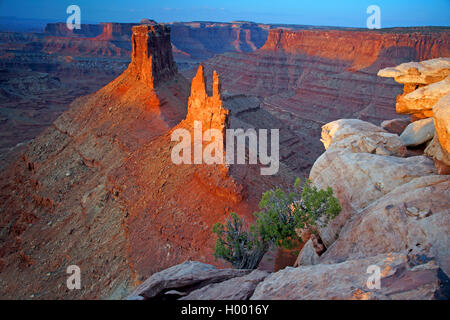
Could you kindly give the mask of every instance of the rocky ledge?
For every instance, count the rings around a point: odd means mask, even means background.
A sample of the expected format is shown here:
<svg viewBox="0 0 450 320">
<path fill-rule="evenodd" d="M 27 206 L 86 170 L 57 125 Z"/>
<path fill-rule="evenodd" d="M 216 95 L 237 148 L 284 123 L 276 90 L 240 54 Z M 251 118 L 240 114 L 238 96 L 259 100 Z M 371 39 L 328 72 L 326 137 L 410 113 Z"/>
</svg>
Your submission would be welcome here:
<svg viewBox="0 0 450 320">
<path fill-rule="evenodd" d="M 393 68 L 386 68 L 379 71 L 378 75 L 382 77 L 392 77 L 398 82 L 404 84 L 404 92 L 397 97 L 396 111 L 400 114 L 411 114 L 412 123 L 408 125 L 401 135 L 406 145 L 411 147 L 422 145 L 426 147 L 425 154 L 433 158 L 438 172 L 442 174 L 450 174 L 450 58 L 438 58 L 419 62 L 415 62 L 405 63 Z"/>
</svg>

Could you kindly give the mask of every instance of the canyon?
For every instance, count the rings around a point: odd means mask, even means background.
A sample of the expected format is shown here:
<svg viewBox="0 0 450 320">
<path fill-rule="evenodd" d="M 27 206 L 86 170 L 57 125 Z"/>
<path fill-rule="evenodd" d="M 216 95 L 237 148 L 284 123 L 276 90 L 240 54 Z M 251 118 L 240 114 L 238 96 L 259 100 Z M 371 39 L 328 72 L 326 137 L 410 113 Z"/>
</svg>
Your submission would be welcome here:
<svg viewBox="0 0 450 320">
<path fill-rule="evenodd" d="M 450 56 L 449 28 L 398 28 L 378 31 L 263 25 L 246 22 L 224 23 L 202 22 L 160 24 L 144 19 L 141 24 L 117 24 L 87 25 L 79 31 L 70 32 L 61 24 L 49 24 L 43 34 L 0 32 L 2 155 L 0 167 L 0 274 L 0 298 L 123 299 L 158 272 L 191 259 L 210 264 L 199 269 L 225 268 L 224 262 L 214 260 L 213 251 L 215 240 L 211 235 L 212 225 L 236 211 L 251 223 L 262 192 L 279 186 L 286 187 L 298 177 L 311 177 L 320 186 L 336 184 L 336 191 L 345 213 L 328 229 L 319 233 L 327 249 L 320 259 L 317 277 L 336 264 L 345 271 L 359 269 L 366 261 L 387 263 L 407 272 L 409 276 L 435 280 L 442 270 L 429 262 L 403 264 L 410 257 L 402 252 L 391 257 L 384 249 L 372 255 L 355 256 L 347 244 L 361 233 L 358 228 L 377 218 L 371 205 L 389 205 L 390 196 L 404 195 L 407 202 L 409 192 L 431 192 L 428 203 L 435 203 L 437 210 L 426 222 L 446 216 L 448 178 L 437 175 L 436 165 L 419 150 L 407 149 L 397 136 L 386 137 L 387 132 L 377 127 L 382 121 L 397 118 L 396 101 L 402 93 L 402 85 L 391 79 L 377 76 L 378 70 L 407 62 Z M 227 128 L 280 129 L 280 168 L 275 176 L 260 176 L 261 165 L 177 165 L 172 162 L 171 152 L 176 143 L 170 136 L 177 129 L 194 130 L 194 121 L 201 121 L 203 129 L 214 128 L 223 132 Z M 258 273 L 235 272 L 248 283 L 251 293 L 235 293 L 239 297 L 278 298 L 271 284 L 255 286 L 269 275 L 260 269 Z M 390 170 L 373 178 L 367 188 L 351 189 L 365 184 L 349 168 L 356 164 L 365 172 L 364 162 L 379 168 L 388 162 Z M 83 273 L 84 290 L 69 291 L 65 285 L 66 267 L 72 264 L 79 265 Z M 331 165 L 343 167 L 338 173 L 351 172 L 357 184 L 339 185 L 347 176 L 319 175 Z M 340 129 L 347 140 L 349 131 L 357 150 L 344 152 L 337 133 Z M 275 273 L 267 279 L 276 283 L 310 270 L 307 266 L 293 272 L 288 269 L 284 278 Z M 438 122 L 437 148 L 444 148 L 445 122 Z M 333 294 L 340 298 L 366 295 L 358 291 L 346 296 L 337 284 Z M 391 187 L 378 190 L 389 172 L 393 174 Z M 442 232 L 448 225 L 446 219 L 440 228 L 425 224 L 427 230 Z M 444 258 L 438 254 L 433 259 L 448 273 Z M 355 212 L 364 209 L 368 220 L 359 221 Z M 269 255 L 263 262 L 270 272 L 274 268 Z M 340 118 L 355 118 L 349 122 L 327 125 Z M 340 241 L 334 237 L 341 228 L 345 233 Z M 232 282 L 234 275 L 219 278 Z M 433 281 L 433 294 L 440 290 Z M 438 189 L 440 193 L 433 193 L 427 187 Z M 304 251 L 313 247 L 310 240 Z M 419 223 L 410 222 L 417 231 Z M 363 140 L 368 144 L 363 146 L 356 143 Z M 408 115 L 401 118 L 409 124 Z M 347 218 L 353 221 L 344 227 Z"/>
<path fill-rule="evenodd" d="M 95 92 L 113 80 L 125 70 L 129 62 L 132 48 L 131 41 L 131 28 L 139 23 L 117 23 L 83 24 L 80 30 L 69 30 L 64 23 L 48 23 L 42 32 L 0 32 L 0 64 L 1 72 L 0 109 L 2 126 L 0 130 L 0 167 L 7 162 L 10 154 L 20 150 L 24 143 L 34 138 L 60 115 L 75 98 Z M 249 23 L 205 23 L 175 23 L 169 24 L 172 29 L 172 48 L 176 63 L 180 69 L 197 67 L 200 61 L 231 49 L 242 51 L 257 49 L 264 44 L 269 26 Z M 154 23 L 151 19 L 146 22 Z"/>
<path fill-rule="evenodd" d="M 391 103 L 400 87 L 391 81 L 377 79 L 375 74 L 378 68 L 412 60 L 417 60 L 448 55 L 448 30 L 444 28 L 397 28 L 387 29 L 382 32 L 360 30 L 352 28 L 337 28 L 296 25 L 274 25 L 237 21 L 230 23 L 202 22 L 175 22 L 166 24 L 171 28 L 172 53 L 178 68 L 185 77 L 191 80 L 199 63 L 205 61 L 204 65 L 209 74 L 215 67 L 224 79 L 225 98 L 228 92 L 256 96 L 262 100 L 263 109 L 272 112 L 278 119 L 291 119 L 289 126 L 302 140 L 311 134 L 315 137 L 319 137 L 320 125 L 334 119 L 351 115 L 374 122 L 382 121 L 392 115 Z M 32 139 L 59 116 L 75 98 L 95 92 L 114 79 L 125 70 L 130 61 L 131 49 L 131 29 L 136 23 L 107 23 L 81 25 L 81 30 L 69 30 L 64 23 L 48 23 L 42 33 L 0 32 L 1 104 L 1 119 L 0 168 L 8 162 L 9 155 L 21 149 L 24 143 Z M 318 144 L 306 150 L 307 162 L 297 163 L 293 167 L 306 170 L 319 153 L 322 147 Z M 365 82 L 366 86 L 353 86 L 358 82 Z M 146 23 L 155 24 L 154 20 L 142 19 Z M 335 55 L 345 47 L 345 54 Z M 300 116 L 299 106 L 306 112 Z M 331 42 L 323 39 L 338 39 Z M 320 114 L 313 117 L 319 108 Z M 25 90 L 31 84 L 33 89 Z"/>
<path fill-rule="evenodd" d="M 402 90 L 402 86 L 389 79 L 378 78 L 377 73 L 379 69 L 407 62 L 449 56 L 450 41 L 448 31 L 425 29 L 420 32 L 381 31 L 301 30 L 275 30 L 270 31 L 265 45 L 259 50 L 246 54 L 235 52 L 215 56 L 203 63 L 207 71 L 216 70 L 222 75 L 224 93 L 233 95 L 238 94 L 257 96 L 261 98 L 261 107 L 283 122 L 283 128 L 288 128 L 294 132 L 299 139 L 295 147 L 303 150 L 302 160 L 292 165 L 294 169 L 307 172 L 323 150 L 320 140 L 321 126 L 331 121 L 342 118 L 357 118 L 379 125 L 383 120 L 397 118 L 394 106 L 396 97 Z M 191 78 L 192 70 L 181 71 L 187 78 Z"/>
<path fill-rule="evenodd" d="M 222 100 L 218 74 L 214 75 L 215 83 L 212 97 L 207 94 L 206 77 L 201 66 L 190 88 L 188 81 L 178 73 L 171 53 L 169 27 L 161 25 L 133 26 L 131 61 L 127 69 L 117 78 L 95 93 L 76 99 L 64 113 L 20 152 L 2 172 L 1 185 L 1 256 L 0 265 L 2 276 L 1 296 L 6 297 L 21 292 L 21 298 L 54 298 L 121 298 L 137 283 L 157 271 L 188 259 L 199 259 L 222 265 L 213 258 L 214 239 L 210 236 L 212 225 L 233 210 L 246 215 L 249 220 L 262 192 L 286 181 L 293 175 L 287 167 L 281 167 L 279 176 L 269 177 L 259 176 L 259 165 L 234 167 L 199 165 L 175 165 L 171 159 L 172 142 L 170 132 L 179 128 L 192 130 L 193 119 L 202 121 L 204 129 L 213 126 L 222 131 L 236 123 L 252 126 L 233 111 L 243 105 L 229 97 L 228 102 Z M 93 285 L 82 291 L 70 291 L 60 284 L 65 277 L 65 264 L 70 260 L 85 271 L 84 281 Z M 273 123 L 277 120 L 263 113 L 261 118 Z M 227 120 L 225 115 L 230 112 L 236 115 Z M 20 272 L 22 281 L 14 281 Z"/>
</svg>

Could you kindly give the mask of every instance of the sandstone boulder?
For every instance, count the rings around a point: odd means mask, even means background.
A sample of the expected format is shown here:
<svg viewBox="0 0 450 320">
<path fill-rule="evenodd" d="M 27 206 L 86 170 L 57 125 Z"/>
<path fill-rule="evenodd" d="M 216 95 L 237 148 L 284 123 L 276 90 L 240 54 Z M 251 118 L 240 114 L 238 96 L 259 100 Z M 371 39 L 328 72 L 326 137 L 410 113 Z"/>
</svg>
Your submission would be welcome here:
<svg viewBox="0 0 450 320">
<path fill-rule="evenodd" d="M 444 150 L 440 144 L 440 143 L 438 138 L 436 134 L 430 143 L 429 143 L 427 147 L 424 151 L 425 154 L 431 157 L 436 161 L 442 162 L 445 166 L 450 166 L 450 155 L 448 152 Z"/>
<path fill-rule="evenodd" d="M 418 156 L 407 158 L 384 156 L 365 153 L 356 153 L 332 151 L 327 151 L 315 161 L 310 173 L 310 178 L 313 184 L 322 190 L 330 186 L 339 200 L 343 209 L 339 215 L 329 223 L 327 227 L 319 229 L 319 235 L 327 248 L 333 243 L 343 226 L 351 216 L 394 189 L 418 177 L 431 175 L 436 173 L 432 159 L 424 156 Z"/>
<path fill-rule="evenodd" d="M 434 159 L 434 161 L 437 173 L 441 175 L 450 175 L 450 166 L 441 161 Z"/>
<path fill-rule="evenodd" d="M 450 274 L 450 240 L 449 236 L 450 232 L 450 176 L 431 175 L 414 179 L 409 182 L 398 187 L 376 201 L 355 216 L 345 225 L 338 238 L 321 257 L 320 263 L 336 263 L 351 259 L 357 259 L 384 253 L 420 247 L 436 258 L 436 261 L 446 274 Z"/>
<path fill-rule="evenodd" d="M 444 150 L 448 153 L 450 153 L 450 94 L 443 97 L 434 105 L 433 110 L 433 116 L 435 124 L 436 130 L 436 134 L 438 138 L 440 144 Z M 450 163 L 447 164 L 450 165 Z"/>
<path fill-rule="evenodd" d="M 222 282 L 208 285 L 192 292 L 188 295 L 179 300 L 248 300 L 253 293 L 257 285 L 266 278 L 269 274 L 268 272 L 260 270 L 255 270 L 247 275 L 230 279 Z"/>
<path fill-rule="evenodd" d="M 399 118 L 399 119 L 386 120 L 381 123 L 381 127 L 388 132 L 400 135 L 406 128 L 410 123 L 410 120 L 408 119 Z"/>
<path fill-rule="evenodd" d="M 304 246 L 300 252 L 296 261 L 294 265 L 294 267 L 302 266 L 303 265 L 312 265 L 317 264 L 319 260 L 319 256 L 317 253 L 313 244 L 313 240 L 309 239 Z"/>
<path fill-rule="evenodd" d="M 306 300 L 318 300 L 333 299 L 376 300 L 381 299 L 385 300 L 448 299 L 448 278 L 435 263 L 432 259 L 422 255 L 408 255 L 404 253 L 393 253 L 357 260 L 351 260 L 336 264 L 322 264 L 311 266 L 303 266 L 296 268 L 288 268 L 272 274 L 257 286 L 251 300 L 279 300 L 283 299 Z M 373 272 L 368 267 L 379 268 L 380 273 L 380 285 L 379 289 L 368 286 L 369 278 Z"/>
<path fill-rule="evenodd" d="M 378 72 L 378 76 L 383 77 L 393 77 L 398 83 L 407 84 L 430 84 L 441 80 L 450 75 L 450 58 L 437 58 L 419 62 L 410 62 L 401 64 L 395 67 L 391 67 L 383 69 Z"/>
<path fill-rule="evenodd" d="M 356 119 L 341 119 L 326 124 L 322 128 L 322 142 L 326 150 L 347 150 L 351 152 L 363 152 L 380 154 L 385 155 L 391 155 L 404 156 L 406 152 L 404 144 L 398 135 L 389 133 L 383 129 L 368 122 Z"/>
<path fill-rule="evenodd" d="M 433 106 L 444 96 L 450 93 L 450 75 L 444 79 L 438 82 L 420 88 L 412 92 L 405 95 L 402 95 L 397 98 L 396 111 L 399 114 L 414 114 L 419 117 L 429 117 L 433 116 Z"/>
<path fill-rule="evenodd" d="M 157 299 L 162 297 L 166 292 L 170 292 L 174 290 L 181 292 L 184 294 L 210 284 L 224 281 L 236 277 L 240 277 L 249 274 L 252 270 L 224 269 L 217 269 L 213 266 L 199 262 L 195 262 L 188 261 L 154 274 L 140 285 L 126 298 L 130 300 L 141 299 Z"/>
<path fill-rule="evenodd" d="M 433 108 L 433 115 L 436 132 L 432 141 L 425 150 L 425 154 L 433 157 L 438 174 L 450 175 L 450 93 L 439 100 L 437 104 Z"/>
<path fill-rule="evenodd" d="M 435 128 L 433 118 L 426 118 L 410 123 L 407 127 L 403 132 L 400 137 L 402 139 L 406 146 L 417 146 L 426 142 L 430 140 L 434 137 L 435 132 Z"/>
</svg>

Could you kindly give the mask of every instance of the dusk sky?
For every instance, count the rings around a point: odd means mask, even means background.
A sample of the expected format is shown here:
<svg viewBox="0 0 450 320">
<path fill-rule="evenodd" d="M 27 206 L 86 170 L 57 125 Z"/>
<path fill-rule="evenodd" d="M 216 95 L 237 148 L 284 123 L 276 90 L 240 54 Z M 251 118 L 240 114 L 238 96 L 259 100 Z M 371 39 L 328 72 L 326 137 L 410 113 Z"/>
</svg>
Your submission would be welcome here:
<svg viewBox="0 0 450 320">
<path fill-rule="evenodd" d="M 111 0 L 0 0 L 0 16 L 13 16 L 21 18 L 32 18 L 65 21 L 67 17 L 66 8 L 73 3 L 81 8 L 82 23 L 110 22 L 138 22 L 143 18 L 149 18 L 161 22 L 202 20 L 203 21 L 220 21 L 227 22 L 235 20 L 246 20 L 263 23 L 280 23 L 358 27 L 365 27 L 367 18 L 366 8 L 370 5 L 378 5 L 381 10 L 381 27 L 408 26 L 450 26 L 450 0 L 372 0 L 368 1 L 362 0 L 330 0 L 312 1 L 292 0 L 286 1 L 242 0 L 212 1 L 190 0 L 168 0 L 162 1 L 140 0 L 129 0 L 125 1 Z"/>
</svg>

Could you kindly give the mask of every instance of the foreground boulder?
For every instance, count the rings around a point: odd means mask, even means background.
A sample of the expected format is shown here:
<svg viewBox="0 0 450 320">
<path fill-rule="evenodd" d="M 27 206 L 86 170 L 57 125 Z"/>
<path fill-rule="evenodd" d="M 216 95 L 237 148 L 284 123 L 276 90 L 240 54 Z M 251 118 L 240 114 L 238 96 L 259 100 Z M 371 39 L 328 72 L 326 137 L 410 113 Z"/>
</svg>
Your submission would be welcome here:
<svg viewBox="0 0 450 320">
<path fill-rule="evenodd" d="M 255 270 L 250 273 L 241 277 L 237 277 L 218 283 L 211 284 L 192 292 L 188 295 L 179 300 L 248 300 L 253 293 L 257 285 L 266 278 L 269 274 L 268 272 L 260 270 Z"/>
<path fill-rule="evenodd" d="M 406 146 L 417 146 L 422 144 L 430 140 L 434 137 L 435 132 L 435 128 L 433 118 L 428 118 L 419 120 L 409 124 L 403 132 L 400 137 L 402 139 Z"/>
<path fill-rule="evenodd" d="M 427 147 L 424 151 L 425 154 L 433 158 L 435 163 L 436 169 L 439 174 L 450 174 L 450 154 L 445 150 L 441 146 L 436 134 L 430 143 L 429 143 Z"/>
<path fill-rule="evenodd" d="M 379 71 L 378 75 L 382 77 L 393 77 L 396 81 L 405 85 L 403 94 L 397 96 L 396 111 L 400 114 L 412 114 L 411 120 L 416 122 L 409 125 L 402 134 L 402 138 L 407 146 L 416 146 L 432 139 L 425 150 L 425 154 L 433 158 L 438 174 L 450 174 L 450 62 L 450 58 L 439 58 L 420 62 L 415 62 L 405 63 L 393 68 L 386 68 Z M 431 116 L 434 121 L 434 125 L 431 124 Z M 417 120 L 426 118 L 426 120 L 418 121 Z"/>
<path fill-rule="evenodd" d="M 440 99 L 437 104 L 433 107 L 434 119 L 436 129 L 436 133 L 439 140 L 440 144 L 444 150 L 448 153 L 450 153 L 450 94 L 449 94 Z M 450 165 L 450 163 L 447 164 Z"/>
<path fill-rule="evenodd" d="M 436 168 L 439 174 L 450 175 L 450 93 L 439 100 L 433 108 L 433 116 L 435 127 L 435 134 L 432 140 L 428 145 L 424 152 L 427 155 L 433 158 L 435 163 Z"/>
<path fill-rule="evenodd" d="M 139 286 L 129 295 L 127 299 L 133 300 L 163 299 L 166 294 L 174 296 L 174 294 L 181 296 L 185 295 L 196 289 L 203 287 L 210 284 L 224 281 L 232 278 L 239 277 L 249 274 L 252 270 L 224 269 L 217 269 L 213 266 L 199 262 L 188 262 L 177 265 L 154 274 Z"/>
<path fill-rule="evenodd" d="M 339 215 L 329 223 L 327 227 L 319 230 L 320 237 L 327 248 L 337 237 L 342 227 L 352 215 L 399 186 L 419 177 L 431 175 L 436 173 L 433 161 L 425 156 L 420 156 L 405 158 L 378 155 L 366 153 L 358 153 L 327 151 L 318 158 L 310 172 L 310 178 L 314 185 L 321 189 L 331 187 L 339 200 L 343 209 Z"/>
<path fill-rule="evenodd" d="M 326 124 L 322 127 L 321 140 L 326 150 L 331 151 L 343 151 L 372 153 L 384 155 L 392 155 L 403 156 L 407 153 L 404 143 L 396 134 L 388 133 L 383 129 L 368 122 L 356 119 L 341 119 Z"/>
<path fill-rule="evenodd" d="M 351 259 L 358 259 L 384 253 L 420 247 L 435 258 L 437 263 L 447 275 L 450 274 L 450 257 L 449 253 L 450 243 L 450 201 L 450 176 L 433 175 L 418 178 L 398 187 L 373 203 L 362 211 L 345 225 L 338 238 L 332 245 L 321 257 L 320 263 L 336 263 Z"/>
<path fill-rule="evenodd" d="M 424 118 L 433 116 L 433 106 L 444 96 L 450 93 L 450 76 L 443 80 L 418 89 L 404 96 L 399 96 L 397 100 L 396 108 L 396 112 L 400 114 L 414 114 L 418 118 Z"/>
<path fill-rule="evenodd" d="M 439 58 L 418 62 L 412 62 L 400 64 L 399 66 L 383 69 L 378 72 L 378 76 L 383 77 L 393 77 L 399 83 L 405 84 L 403 93 L 397 97 L 396 112 L 400 114 L 411 114 L 413 120 L 427 118 L 433 116 L 433 107 L 440 98 L 450 93 L 450 58 Z"/>
<path fill-rule="evenodd" d="M 293 267 L 297 267 L 303 265 L 313 265 L 318 263 L 319 261 L 319 255 L 318 255 L 314 246 L 313 241 L 312 239 L 309 239 L 303 247 L 300 252 L 296 261 Z"/>
<path fill-rule="evenodd" d="M 410 120 L 408 119 L 399 118 L 399 119 L 386 120 L 381 123 L 381 127 L 388 132 L 400 135 L 406 128 L 410 123 Z"/>
<path fill-rule="evenodd" d="M 433 260 L 423 255 L 415 255 L 403 253 L 396 253 L 356 260 L 350 260 L 342 263 L 332 264 L 323 264 L 293 268 L 289 267 L 271 275 L 258 285 L 250 300 L 270 300 L 293 299 L 298 300 L 351 299 L 364 300 L 375 299 L 392 300 L 401 299 L 422 300 L 437 299 L 449 299 L 448 278 L 436 264 Z M 367 283 L 371 275 L 368 271 L 369 266 L 379 267 L 380 273 L 380 288 L 369 289 Z"/>
<path fill-rule="evenodd" d="M 383 69 L 378 72 L 378 76 L 383 77 L 390 77 L 394 78 L 396 82 L 413 86 L 430 84 L 445 79 L 450 73 L 450 58 L 437 58 L 418 62 L 413 62 L 403 63 L 395 67 L 391 67 Z"/>
</svg>

